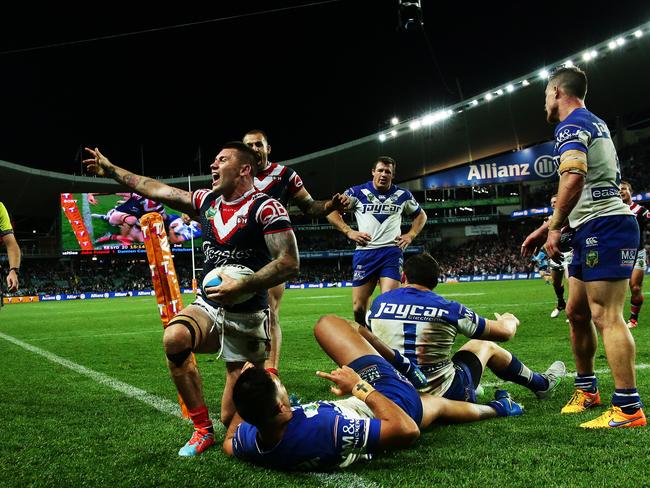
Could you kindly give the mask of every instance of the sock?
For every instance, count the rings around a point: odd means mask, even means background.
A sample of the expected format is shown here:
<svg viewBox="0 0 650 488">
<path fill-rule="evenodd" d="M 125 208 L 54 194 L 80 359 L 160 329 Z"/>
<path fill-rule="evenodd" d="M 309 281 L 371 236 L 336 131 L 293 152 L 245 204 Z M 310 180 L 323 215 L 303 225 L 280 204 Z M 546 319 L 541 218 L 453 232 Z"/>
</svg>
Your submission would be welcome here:
<svg viewBox="0 0 650 488">
<path fill-rule="evenodd" d="M 621 389 L 617 388 L 612 396 L 612 405 L 617 406 L 626 414 L 632 414 L 642 407 L 642 403 L 640 397 L 636 388 Z"/>
<path fill-rule="evenodd" d="M 638 299 L 631 298 L 631 313 L 630 318 L 633 319 L 638 320 L 638 316 L 643 303 L 644 299 L 643 295 L 640 295 Z"/>
<path fill-rule="evenodd" d="M 204 405 L 196 409 L 188 411 L 190 418 L 194 425 L 195 429 L 199 429 L 208 430 L 209 432 L 213 432 L 213 425 L 211 420 L 210 420 L 207 406 Z"/>
<path fill-rule="evenodd" d="M 566 304 L 563 297 L 564 295 L 564 286 L 560 286 L 559 288 L 555 288 L 554 290 L 556 294 L 558 301 L 558 305 L 564 307 L 566 306 Z"/>
<path fill-rule="evenodd" d="M 401 373 L 404 375 L 408 374 L 412 367 L 412 364 L 410 360 L 402 355 L 397 349 L 392 349 L 395 355 L 393 359 L 390 363 Z"/>
<path fill-rule="evenodd" d="M 532 371 L 527 367 L 513 354 L 511 362 L 506 369 L 499 371 L 492 369 L 496 376 L 504 380 L 513 382 L 526 387 L 533 391 L 539 391 L 547 389 L 549 385 L 548 380 L 540 374 Z"/>
<path fill-rule="evenodd" d="M 579 374 L 578 373 L 574 381 L 575 388 L 582 390 L 589 393 L 596 393 L 598 389 L 597 386 L 597 379 L 594 372 L 590 372 L 592 373 Z"/>
</svg>

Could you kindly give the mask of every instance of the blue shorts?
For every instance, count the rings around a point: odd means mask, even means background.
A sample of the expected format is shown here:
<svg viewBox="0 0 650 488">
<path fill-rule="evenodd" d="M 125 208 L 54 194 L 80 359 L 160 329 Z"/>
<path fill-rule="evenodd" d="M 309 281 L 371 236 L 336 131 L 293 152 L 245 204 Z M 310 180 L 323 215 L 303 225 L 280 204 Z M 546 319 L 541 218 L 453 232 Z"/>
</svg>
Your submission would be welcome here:
<svg viewBox="0 0 650 488">
<path fill-rule="evenodd" d="M 454 378 L 451 385 L 442 396 L 446 399 L 476 403 L 476 389 L 479 385 L 483 370 L 482 364 L 478 358 L 473 352 L 469 351 L 459 350 L 452 358 L 455 370 Z"/>
<path fill-rule="evenodd" d="M 353 285 L 354 287 L 363 285 L 374 278 L 386 277 L 401 281 L 403 260 L 403 254 L 401 249 L 396 246 L 389 246 L 376 249 L 366 250 L 356 250 L 353 257 Z"/>
<path fill-rule="evenodd" d="M 588 221 L 577 229 L 571 244 L 573 248 L 573 258 L 568 267 L 569 276 L 585 282 L 629 279 L 635 264 L 639 240 L 639 229 L 635 216 L 629 216 L 617 215 L 598 218 Z"/>
<path fill-rule="evenodd" d="M 365 355 L 351 362 L 348 366 L 356 371 L 363 380 L 371 384 L 374 388 L 401 408 L 419 425 L 422 419 L 423 413 L 422 403 L 419 394 L 410 382 L 381 356 L 373 355 Z"/>
</svg>

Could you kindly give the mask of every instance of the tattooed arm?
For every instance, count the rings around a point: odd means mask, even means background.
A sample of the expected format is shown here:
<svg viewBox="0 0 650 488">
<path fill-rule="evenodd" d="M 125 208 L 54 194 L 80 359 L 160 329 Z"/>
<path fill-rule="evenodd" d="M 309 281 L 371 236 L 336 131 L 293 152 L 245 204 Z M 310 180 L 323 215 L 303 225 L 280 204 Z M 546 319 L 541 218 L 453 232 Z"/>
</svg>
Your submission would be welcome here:
<svg viewBox="0 0 650 488">
<path fill-rule="evenodd" d="M 281 283 L 286 282 L 288 278 L 295 276 L 299 271 L 299 257 L 296 239 L 293 230 L 287 230 L 287 231 L 265 234 L 264 239 L 273 259 L 272 261 L 252 275 L 242 279 L 242 292 L 250 292 L 264 289 L 268 289 Z"/>
<path fill-rule="evenodd" d="M 298 192 L 293 195 L 292 199 L 292 203 L 295 203 L 305 215 L 314 217 L 325 216 L 336 210 L 341 212 L 346 211 L 349 203 L 348 197 L 337 193 L 329 200 L 314 200 L 307 190 L 303 186 Z"/>
<path fill-rule="evenodd" d="M 292 230 L 282 231 L 283 232 L 269 233 L 264 236 L 266 244 L 273 258 L 272 261 L 252 275 L 235 280 L 226 275 L 222 275 L 222 283 L 218 286 L 206 289 L 208 298 L 224 304 L 233 304 L 237 298 L 243 294 L 266 290 L 286 281 L 291 277 L 297 274 L 299 270 L 299 259 L 296 239 Z"/>
<path fill-rule="evenodd" d="M 197 214 L 192 205 L 191 193 L 163 183 L 154 179 L 134 174 L 124 169 L 113 164 L 96 148 L 95 149 L 85 148 L 86 151 L 92 155 L 92 158 L 85 159 L 83 162 L 90 173 L 111 178 L 141 195 L 156 201 L 167 204 L 172 207 L 186 213 Z"/>
</svg>

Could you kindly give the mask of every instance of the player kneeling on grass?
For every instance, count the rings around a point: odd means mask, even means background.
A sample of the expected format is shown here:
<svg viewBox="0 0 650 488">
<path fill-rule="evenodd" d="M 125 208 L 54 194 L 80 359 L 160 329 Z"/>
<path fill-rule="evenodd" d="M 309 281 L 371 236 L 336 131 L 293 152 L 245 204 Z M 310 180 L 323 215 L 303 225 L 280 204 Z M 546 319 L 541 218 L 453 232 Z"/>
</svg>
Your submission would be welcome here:
<svg viewBox="0 0 650 488">
<path fill-rule="evenodd" d="M 427 381 L 421 391 L 453 400 L 476 402 L 476 389 L 486 366 L 499 378 L 522 385 L 534 392 L 540 400 L 551 396 L 566 373 L 565 364 L 560 361 L 553 362 L 545 373 L 538 373 L 531 370 L 513 354 L 491 341 L 507 341 L 515 335 L 520 320 L 510 313 L 495 314 L 497 320 L 485 319 L 460 303 L 448 300 L 432 291 L 438 285 L 439 265 L 428 252 L 410 257 L 404 265 L 405 284 L 400 288 L 381 294 L 374 300 L 366 320 L 372 332 L 364 327 L 358 327 L 358 331 L 385 357 L 393 357 L 415 363 L 424 374 Z M 465 344 L 452 357 L 451 352 L 456 336 L 460 333 L 472 339 Z"/>
<path fill-rule="evenodd" d="M 448 400 L 420 393 L 361 336 L 342 318 L 331 315 L 320 318 L 315 327 L 314 334 L 321 347 L 340 367 L 330 373 L 316 372 L 319 376 L 335 383 L 331 390 L 336 396 L 353 395 L 345 400 L 321 401 L 292 407 L 285 388 L 278 377 L 261 368 L 251 367 L 243 371 L 234 386 L 233 397 L 237 412 L 230 425 L 223 446 L 224 451 L 229 455 L 268 467 L 280 469 L 316 470 L 347 466 L 360 459 L 369 459 L 381 451 L 408 447 L 420 436 L 420 428 L 425 428 L 437 420 L 452 422 L 467 422 L 502 416 L 522 415 L 523 409 L 504 391 L 498 390 L 493 401 L 486 406 Z"/>
</svg>

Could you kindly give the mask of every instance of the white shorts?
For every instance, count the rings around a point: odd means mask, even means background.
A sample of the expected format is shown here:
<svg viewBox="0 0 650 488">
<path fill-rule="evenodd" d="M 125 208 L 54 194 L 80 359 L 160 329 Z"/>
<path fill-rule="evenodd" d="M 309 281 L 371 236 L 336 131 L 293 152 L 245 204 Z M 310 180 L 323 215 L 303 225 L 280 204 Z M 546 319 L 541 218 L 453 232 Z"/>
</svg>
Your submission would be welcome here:
<svg viewBox="0 0 650 488">
<path fill-rule="evenodd" d="M 638 269 L 644 271 L 645 273 L 646 267 L 646 248 L 638 250 L 636 259 L 634 267 L 634 269 Z"/>
<path fill-rule="evenodd" d="M 229 312 L 220 307 L 216 308 L 207 303 L 202 297 L 198 296 L 191 305 L 200 308 L 207 313 L 212 321 L 212 325 L 209 334 L 219 334 L 221 347 L 220 356 L 227 362 L 242 362 L 249 361 L 255 363 L 263 362 L 268 356 L 270 349 L 269 318 L 269 308 L 254 312 L 242 313 Z"/>
<path fill-rule="evenodd" d="M 569 251 L 561 253 L 563 258 L 561 263 L 558 263 L 551 259 L 549 259 L 549 268 L 554 271 L 565 271 L 572 260 L 573 255 L 573 251 Z"/>
</svg>

